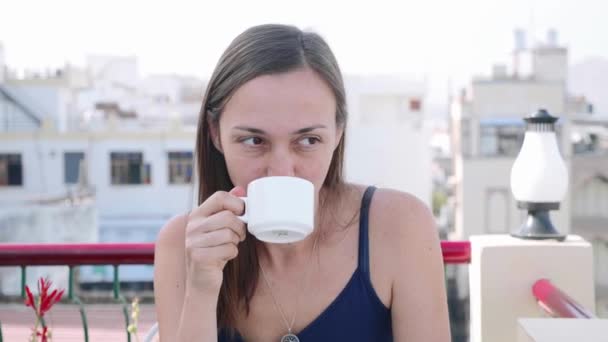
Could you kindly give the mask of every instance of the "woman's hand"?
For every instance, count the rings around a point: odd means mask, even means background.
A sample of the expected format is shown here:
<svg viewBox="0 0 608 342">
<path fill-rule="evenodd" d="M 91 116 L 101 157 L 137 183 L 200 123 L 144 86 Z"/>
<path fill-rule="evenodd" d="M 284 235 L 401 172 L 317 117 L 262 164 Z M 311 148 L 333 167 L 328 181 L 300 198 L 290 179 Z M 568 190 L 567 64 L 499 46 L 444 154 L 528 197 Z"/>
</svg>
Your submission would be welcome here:
<svg viewBox="0 0 608 342">
<path fill-rule="evenodd" d="M 186 282 L 186 287 L 192 290 L 219 293 L 223 278 L 223 269 L 227 262 L 238 255 L 238 244 L 245 239 L 246 235 L 245 223 L 236 217 L 244 212 L 244 201 L 238 197 L 246 195 L 244 189 L 240 187 L 235 187 L 229 192 L 219 191 L 215 193 L 189 214 L 185 234 Z"/>
</svg>

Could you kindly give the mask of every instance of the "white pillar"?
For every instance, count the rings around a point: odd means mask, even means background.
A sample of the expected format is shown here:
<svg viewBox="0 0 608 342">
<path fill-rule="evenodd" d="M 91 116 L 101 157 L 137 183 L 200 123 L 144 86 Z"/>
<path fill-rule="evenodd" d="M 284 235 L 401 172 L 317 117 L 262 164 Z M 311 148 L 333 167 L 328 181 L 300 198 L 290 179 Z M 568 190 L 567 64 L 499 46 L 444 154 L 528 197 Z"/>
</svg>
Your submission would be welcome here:
<svg viewBox="0 0 608 342">
<path fill-rule="evenodd" d="M 590 311 L 595 312 L 593 272 L 593 255 L 591 245 L 578 236 L 569 236 L 563 243 L 552 240 L 524 240 L 505 235 L 470 236 L 472 251 L 469 273 L 470 297 L 470 342 L 512 342 L 517 340 L 517 319 L 522 318 L 547 316 L 539 307 L 532 293 L 532 286 L 539 279 L 546 278 Z"/>
</svg>

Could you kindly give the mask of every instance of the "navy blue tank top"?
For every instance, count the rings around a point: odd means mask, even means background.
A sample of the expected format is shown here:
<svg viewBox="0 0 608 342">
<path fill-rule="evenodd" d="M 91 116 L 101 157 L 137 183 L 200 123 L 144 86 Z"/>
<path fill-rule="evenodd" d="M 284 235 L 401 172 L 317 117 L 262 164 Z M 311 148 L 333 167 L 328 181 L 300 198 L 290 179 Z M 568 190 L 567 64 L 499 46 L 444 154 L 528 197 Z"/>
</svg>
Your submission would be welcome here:
<svg viewBox="0 0 608 342">
<path fill-rule="evenodd" d="M 358 266 L 345 287 L 329 306 L 314 320 L 306 327 L 296 334 L 301 342 L 316 342 L 345 340 L 349 341 L 382 342 L 393 340 L 392 334 L 391 311 L 381 302 L 372 286 L 370 274 L 369 259 L 368 222 L 370 204 L 375 188 L 370 186 L 366 190 L 363 197 L 360 212 Z M 231 340 L 226 332 L 222 328 L 218 335 L 219 342 L 242 342 L 247 340 L 238 335 Z"/>
</svg>

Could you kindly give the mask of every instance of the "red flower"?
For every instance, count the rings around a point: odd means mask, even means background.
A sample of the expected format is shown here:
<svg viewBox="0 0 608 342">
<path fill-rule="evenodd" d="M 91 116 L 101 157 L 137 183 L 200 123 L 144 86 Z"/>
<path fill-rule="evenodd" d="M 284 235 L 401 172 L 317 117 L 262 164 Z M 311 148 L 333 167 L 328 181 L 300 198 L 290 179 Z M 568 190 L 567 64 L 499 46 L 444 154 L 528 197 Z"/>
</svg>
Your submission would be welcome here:
<svg viewBox="0 0 608 342">
<path fill-rule="evenodd" d="M 36 324 L 32 332 L 32 340 L 37 340 L 37 337 L 41 337 L 40 342 L 50 342 L 50 331 L 44 322 L 43 318 L 44 314 L 48 312 L 54 304 L 60 301 L 64 293 L 64 290 L 59 291 L 56 289 L 49 293 L 52 282 L 44 278 L 39 278 L 38 285 L 39 296 L 38 303 L 27 285 L 25 288 L 26 295 L 25 304 L 27 307 L 31 306 L 35 312 L 36 316 Z M 40 323 L 42 331 L 38 330 Z"/>
<path fill-rule="evenodd" d="M 40 278 L 38 286 L 40 295 L 40 306 L 38 309 L 38 313 L 42 318 L 45 313 L 49 311 L 52 306 L 56 303 L 59 302 L 64 292 L 64 289 L 58 292 L 55 288 L 49 295 L 48 291 L 52 283 L 51 281 L 43 278 Z"/>
<path fill-rule="evenodd" d="M 32 306 L 36 312 L 36 306 L 35 302 L 34 297 L 28 286 L 26 284 L 25 289 L 27 296 L 25 301 L 25 305 L 29 307 L 30 306 Z"/>
<path fill-rule="evenodd" d="M 42 332 L 38 332 L 37 331 L 36 336 L 40 336 L 41 338 L 40 342 L 48 342 L 48 328 L 49 327 L 45 326 L 42 328 Z"/>
</svg>

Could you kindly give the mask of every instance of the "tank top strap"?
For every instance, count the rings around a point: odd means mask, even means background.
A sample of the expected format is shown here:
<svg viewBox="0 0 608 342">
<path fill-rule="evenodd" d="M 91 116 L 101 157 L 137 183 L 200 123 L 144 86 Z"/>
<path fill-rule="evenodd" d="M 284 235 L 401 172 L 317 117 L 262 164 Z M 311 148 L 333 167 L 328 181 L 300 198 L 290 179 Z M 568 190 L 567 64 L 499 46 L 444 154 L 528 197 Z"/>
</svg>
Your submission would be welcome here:
<svg viewBox="0 0 608 342">
<path fill-rule="evenodd" d="M 369 241 L 368 234 L 369 212 L 370 207 L 372 198 L 375 191 L 377 187 L 369 186 L 365 191 L 362 200 L 360 211 L 359 237 L 358 258 L 358 267 L 363 274 L 369 277 Z"/>
</svg>

